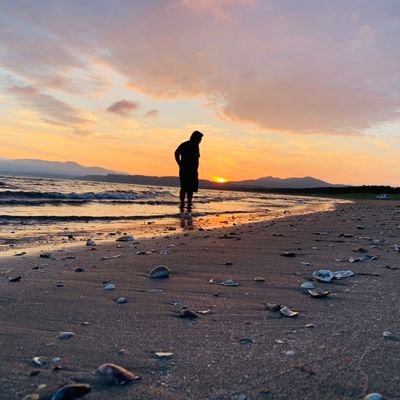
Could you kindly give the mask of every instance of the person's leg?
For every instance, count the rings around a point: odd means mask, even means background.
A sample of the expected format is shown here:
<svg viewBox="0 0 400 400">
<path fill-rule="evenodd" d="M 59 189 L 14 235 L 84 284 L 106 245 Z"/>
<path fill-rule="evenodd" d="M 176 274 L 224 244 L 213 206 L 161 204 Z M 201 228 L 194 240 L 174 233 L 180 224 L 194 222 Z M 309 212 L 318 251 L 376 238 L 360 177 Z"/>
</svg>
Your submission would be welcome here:
<svg viewBox="0 0 400 400">
<path fill-rule="evenodd" d="M 191 212 L 192 210 L 192 203 L 193 193 L 192 191 L 188 191 L 187 193 L 188 203 L 188 212 Z"/>
<path fill-rule="evenodd" d="M 186 193 L 184 189 L 181 189 L 180 192 L 180 209 L 182 213 L 184 209 L 184 205 L 185 195 Z"/>
</svg>

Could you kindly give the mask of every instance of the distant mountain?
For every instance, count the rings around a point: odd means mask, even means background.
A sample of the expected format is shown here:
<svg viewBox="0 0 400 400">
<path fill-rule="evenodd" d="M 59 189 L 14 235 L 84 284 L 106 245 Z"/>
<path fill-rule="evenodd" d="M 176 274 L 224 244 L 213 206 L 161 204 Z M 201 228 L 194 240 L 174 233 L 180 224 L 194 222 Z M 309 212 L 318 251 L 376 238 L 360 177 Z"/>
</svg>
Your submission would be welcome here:
<svg viewBox="0 0 400 400">
<path fill-rule="evenodd" d="M 199 183 L 200 187 L 205 188 L 215 188 L 234 189 L 238 188 L 245 189 L 272 189 L 285 188 L 296 189 L 317 188 L 340 187 L 345 185 L 334 185 L 329 183 L 312 177 L 296 178 L 291 178 L 283 179 L 271 177 L 264 177 L 253 180 L 233 181 L 225 183 L 218 183 L 202 179 Z M 162 177 L 138 175 L 129 175 L 109 174 L 107 175 L 99 176 L 95 175 L 82 177 L 82 179 L 100 181 L 148 185 L 169 186 L 179 186 L 179 178 L 176 176 L 166 176 Z"/>
<path fill-rule="evenodd" d="M 22 175 L 29 176 L 52 177 L 77 177 L 94 174 L 95 175 L 106 175 L 114 172 L 113 171 L 98 167 L 89 167 L 83 166 L 75 162 L 68 161 L 66 162 L 48 161 L 29 159 L 0 159 L 0 174 L 7 175 Z"/>
<path fill-rule="evenodd" d="M 229 182 L 229 186 L 251 187 L 254 188 L 264 188 L 268 189 L 285 188 L 301 189 L 308 188 L 317 188 L 330 187 L 345 186 L 341 185 L 332 184 L 322 180 L 311 177 L 295 178 L 285 178 L 283 179 L 269 176 L 267 177 L 262 177 L 257 179 L 251 180 L 235 181 Z"/>
</svg>

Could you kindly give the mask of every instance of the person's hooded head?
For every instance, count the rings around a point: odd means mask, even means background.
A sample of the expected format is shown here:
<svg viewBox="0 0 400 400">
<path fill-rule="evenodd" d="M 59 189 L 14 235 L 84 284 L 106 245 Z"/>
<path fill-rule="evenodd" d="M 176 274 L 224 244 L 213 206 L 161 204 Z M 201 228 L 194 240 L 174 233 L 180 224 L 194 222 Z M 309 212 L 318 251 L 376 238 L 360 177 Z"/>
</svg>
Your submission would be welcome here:
<svg viewBox="0 0 400 400">
<path fill-rule="evenodd" d="M 190 140 L 192 142 L 198 144 L 201 142 L 203 135 L 202 133 L 198 131 L 194 131 L 191 135 Z"/>
</svg>

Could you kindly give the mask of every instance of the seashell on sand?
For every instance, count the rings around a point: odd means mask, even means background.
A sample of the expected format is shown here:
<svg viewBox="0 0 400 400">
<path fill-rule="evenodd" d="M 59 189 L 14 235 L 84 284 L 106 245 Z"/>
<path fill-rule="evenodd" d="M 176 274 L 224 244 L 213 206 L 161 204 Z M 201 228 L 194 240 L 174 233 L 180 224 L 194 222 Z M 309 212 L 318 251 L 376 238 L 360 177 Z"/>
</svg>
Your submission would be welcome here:
<svg viewBox="0 0 400 400">
<path fill-rule="evenodd" d="M 169 268 L 163 265 L 159 265 L 152 269 L 149 274 L 149 278 L 154 279 L 159 279 L 168 278 L 170 273 Z"/>
<path fill-rule="evenodd" d="M 281 310 L 279 310 L 282 315 L 288 317 L 296 317 L 298 314 L 299 313 L 290 309 L 286 306 L 284 306 L 279 309 Z"/>
<path fill-rule="evenodd" d="M 96 372 L 111 382 L 117 385 L 124 385 L 129 383 L 135 380 L 139 380 L 141 378 L 135 375 L 131 372 L 124 368 L 118 365 L 110 363 L 105 363 L 98 367 Z"/>
<path fill-rule="evenodd" d="M 90 385 L 86 384 L 69 384 L 64 386 L 57 390 L 51 398 L 51 400 L 72 400 L 80 398 L 84 396 L 89 393 L 91 389 Z"/>
</svg>

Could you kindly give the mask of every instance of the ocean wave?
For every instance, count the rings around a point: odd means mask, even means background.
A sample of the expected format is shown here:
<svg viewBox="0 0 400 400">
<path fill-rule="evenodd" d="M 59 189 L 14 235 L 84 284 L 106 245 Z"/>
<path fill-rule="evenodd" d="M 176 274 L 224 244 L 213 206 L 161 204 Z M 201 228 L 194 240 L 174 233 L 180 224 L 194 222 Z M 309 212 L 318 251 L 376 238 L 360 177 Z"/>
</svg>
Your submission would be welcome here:
<svg viewBox="0 0 400 400">
<path fill-rule="evenodd" d="M 170 191 L 146 191 L 142 192 L 124 191 L 114 191 L 92 192 L 77 193 L 75 192 L 66 193 L 58 192 L 23 191 L 18 191 L 6 190 L 4 191 L 0 191 L 0 200 L 5 199 L 11 200 L 14 199 L 45 199 L 68 200 L 98 201 L 115 200 L 126 201 L 170 195 Z"/>
</svg>

